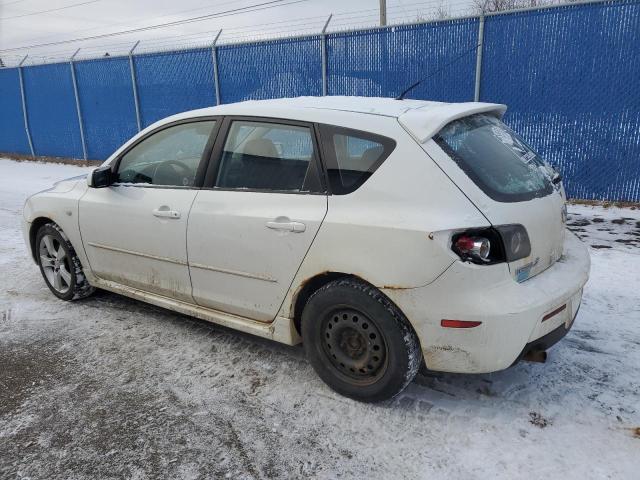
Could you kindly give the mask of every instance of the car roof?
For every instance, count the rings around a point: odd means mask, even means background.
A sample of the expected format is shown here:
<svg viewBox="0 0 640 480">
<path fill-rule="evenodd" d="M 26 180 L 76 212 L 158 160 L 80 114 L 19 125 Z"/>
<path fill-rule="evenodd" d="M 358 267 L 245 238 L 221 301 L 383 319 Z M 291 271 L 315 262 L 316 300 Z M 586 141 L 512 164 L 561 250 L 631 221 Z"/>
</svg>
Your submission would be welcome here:
<svg viewBox="0 0 640 480">
<path fill-rule="evenodd" d="M 284 98 L 243 102 L 235 104 L 239 107 L 246 106 L 252 108 L 263 108 L 268 109 L 272 108 L 311 109 L 333 110 L 357 113 L 396 117 L 411 109 L 440 104 L 442 102 L 434 102 L 419 100 L 396 100 L 392 98 L 347 96 L 327 96 L 321 97 L 305 96 L 307 97 Z"/>
<path fill-rule="evenodd" d="M 409 99 L 397 100 L 393 98 L 348 96 L 327 96 L 321 97 L 305 96 L 307 97 L 284 98 L 264 100 L 251 100 L 184 112 L 162 120 L 155 125 L 173 121 L 203 116 L 228 115 L 267 117 L 312 121 L 326 121 L 327 113 L 333 112 L 355 116 L 372 115 L 396 119 L 418 142 L 423 143 L 450 121 L 476 113 L 493 112 L 501 116 L 506 109 L 506 105 L 477 102 L 451 103 Z"/>
<path fill-rule="evenodd" d="M 252 115 L 270 116 L 271 112 L 277 111 L 278 115 L 282 115 L 283 110 L 290 109 L 292 113 L 302 109 L 311 109 L 330 110 L 395 117 L 399 116 L 411 109 L 441 105 L 445 104 L 441 102 L 408 99 L 396 100 L 392 98 L 376 97 L 342 96 L 326 96 L 322 97 L 304 96 L 305 97 L 283 98 L 260 100 L 250 100 L 211 107 L 195 110 L 177 115 L 194 116 L 219 115 L 241 115 L 251 110 Z"/>
</svg>

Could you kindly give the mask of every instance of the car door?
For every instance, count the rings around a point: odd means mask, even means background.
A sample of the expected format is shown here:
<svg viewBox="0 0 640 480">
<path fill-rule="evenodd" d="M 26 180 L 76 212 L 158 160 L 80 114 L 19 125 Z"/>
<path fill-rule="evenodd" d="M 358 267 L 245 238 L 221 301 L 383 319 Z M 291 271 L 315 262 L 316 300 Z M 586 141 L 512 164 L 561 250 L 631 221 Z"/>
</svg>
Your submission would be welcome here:
<svg viewBox="0 0 640 480">
<path fill-rule="evenodd" d="M 327 211 L 327 200 L 323 184 L 314 127 L 310 124 L 281 120 L 249 118 L 227 118 L 218 137 L 204 187 L 198 194 L 191 210 L 187 234 L 187 244 L 194 299 L 199 305 L 261 321 L 270 321 L 274 319 L 295 275 L 317 232 Z"/>
<path fill-rule="evenodd" d="M 79 210 L 79 222 L 84 247 L 93 273 L 101 279 L 185 301 L 193 302 L 187 261 L 186 238 L 188 214 L 202 180 L 211 149 L 216 120 L 211 118 L 178 122 L 162 127 L 146 136 L 129 148 L 114 162 L 113 173 L 114 183 L 107 188 L 89 188 L 80 201 Z"/>
</svg>

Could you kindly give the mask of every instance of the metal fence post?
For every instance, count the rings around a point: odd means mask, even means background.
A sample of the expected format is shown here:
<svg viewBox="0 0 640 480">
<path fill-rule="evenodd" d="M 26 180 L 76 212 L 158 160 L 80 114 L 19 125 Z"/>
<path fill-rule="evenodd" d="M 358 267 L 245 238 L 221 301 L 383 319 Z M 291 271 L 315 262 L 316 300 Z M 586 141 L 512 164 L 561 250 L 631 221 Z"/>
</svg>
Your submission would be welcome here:
<svg viewBox="0 0 640 480">
<path fill-rule="evenodd" d="M 35 154 L 31 136 L 30 131 L 28 120 L 26 100 L 22 70 L 22 64 L 27 60 L 28 55 L 26 55 L 21 61 L 18 66 L 19 79 L 20 87 L 23 116 L 25 130 L 29 145 L 32 158 L 35 157 Z"/>
<path fill-rule="evenodd" d="M 87 158 L 87 151 L 84 132 L 83 121 L 81 113 L 80 103 L 74 64 L 74 59 L 81 49 L 79 47 L 75 52 L 70 59 L 70 66 L 72 78 L 72 83 L 74 91 L 77 115 L 78 120 L 82 146 L 83 153 L 83 157 L 86 162 Z"/>
<path fill-rule="evenodd" d="M 478 40 L 476 50 L 476 61 L 475 78 L 474 97 L 474 101 L 478 102 L 480 98 L 481 74 L 482 62 L 485 18 L 484 13 L 479 16 L 479 21 Z"/>
<path fill-rule="evenodd" d="M 330 14 L 322 30 L 321 37 L 321 44 L 322 66 L 322 95 L 326 97 L 328 89 L 327 82 L 327 60 L 326 37 L 326 31 L 330 22 L 332 18 L 332 14 Z"/>
<path fill-rule="evenodd" d="M 129 52 L 129 58 L 130 70 L 134 100 L 135 109 L 137 126 L 138 131 L 141 131 L 141 121 L 140 116 L 139 101 L 138 97 L 136 76 L 134 64 L 133 59 L 133 52 L 141 41 L 137 41 L 134 45 Z"/>
<path fill-rule="evenodd" d="M 216 44 L 222 32 L 222 28 L 217 34 L 211 46 L 212 50 L 213 75 L 215 93 L 216 105 L 220 105 L 221 101 L 220 100 L 220 94 L 219 79 L 218 70 L 217 51 Z"/>
</svg>

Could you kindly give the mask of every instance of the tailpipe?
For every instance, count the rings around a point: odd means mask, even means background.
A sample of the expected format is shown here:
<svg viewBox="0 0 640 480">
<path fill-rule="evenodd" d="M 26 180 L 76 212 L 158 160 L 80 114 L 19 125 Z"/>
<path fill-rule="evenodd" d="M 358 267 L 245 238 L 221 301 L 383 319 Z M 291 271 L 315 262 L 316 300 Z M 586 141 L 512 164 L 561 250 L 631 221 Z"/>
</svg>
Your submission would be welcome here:
<svg viewBox="0 0 640 480">
<path fill-rule="evenodd" d="M 545 363 L 547 359 L 547 352 L 544 350 L 533 350 L 526 353 L 523 358 L 524 361 L 540 363 Z"/>
</svg>

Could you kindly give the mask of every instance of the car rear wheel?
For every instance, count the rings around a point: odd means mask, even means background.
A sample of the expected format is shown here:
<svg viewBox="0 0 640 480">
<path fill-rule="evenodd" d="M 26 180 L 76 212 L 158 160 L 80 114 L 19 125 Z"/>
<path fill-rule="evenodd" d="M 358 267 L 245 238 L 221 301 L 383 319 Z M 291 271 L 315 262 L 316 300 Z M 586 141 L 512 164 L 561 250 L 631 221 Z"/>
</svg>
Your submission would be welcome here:
<svg viewBox="0 0 640 480">
<path fill-rule="evenodd" d="M 35 246 L 38 263 L 43 277 L 47 285 L 54 295 L 63 300 L 74 300 L 86 297 L 96 290 L 89 284 L 84 275 L 81 264 L 70 242 L 62 230 L 54 223 L 48 223 L 40 228 L 37 233 Z"/>
<path fill-rule="evenodd" d="M 319 376 L 333 389 L 339 393 L 360 401 L 373 402 L 389 399 L 401 392 L 413 379 L 423 361 L 418 338 L 405 317 L 391 301 L 374 287 L 356 279 L 349 278 L 331 282 L 314 293 L 308 301 L 302 314 L 302 336 L 308 359 Z"/>
</svg>

